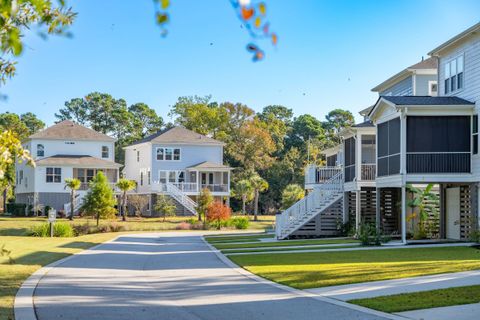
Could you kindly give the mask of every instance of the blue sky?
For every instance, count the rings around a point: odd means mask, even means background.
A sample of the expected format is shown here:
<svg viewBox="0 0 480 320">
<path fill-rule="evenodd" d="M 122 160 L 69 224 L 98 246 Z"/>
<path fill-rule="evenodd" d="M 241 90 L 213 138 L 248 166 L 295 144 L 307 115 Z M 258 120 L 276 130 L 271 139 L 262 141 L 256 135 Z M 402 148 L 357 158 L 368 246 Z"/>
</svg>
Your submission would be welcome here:
<svg viewBox="0 0 480 320">
<path fill-rule="evenodd" d="M 21 113 L 32 111 L 48 124 L 53 124 L 54 114 L 69 99 L 83 96 L 93 91 L 105 92 L 127 100 L 128 104 L 145 101 L 169 122 L 168 112 L 179 96 L 211 94 L 215 101 L 241 102 L 258 111 L 268 104 L 281 104 L 293 109 L 296 115 L 308 113 L 322 119 L 326 113 L 334 108 L 345 108 L 355 113 L 373 103 L 376 97 L 371 88 L 402 69 L 419 61 L 431 49 L 479 21 L 480 0 L 297 0 L 266 0 L 271 28 L 279 34 L 278 48 L 272 48 L 270 44 L 260 42 L 267 55 L 265 61 L 253 63 L 244 47 L 250 40 L 248 34 L 243 30 L 228 0 L 195 1 L 191 0 L 172 0 L 168 38 L 161 38 L 159 29 L 154 22 L 153 0 L 79 0 L 69 2 L 79 14 L 73 29 L 74 38 L 51 37 L 45 41 L 32 32 L 25 37 L 27 45 L 17 67 L 18 75 L 0 89 L 9 99 L 0 103 L 0 110 Z"/>
</svg>

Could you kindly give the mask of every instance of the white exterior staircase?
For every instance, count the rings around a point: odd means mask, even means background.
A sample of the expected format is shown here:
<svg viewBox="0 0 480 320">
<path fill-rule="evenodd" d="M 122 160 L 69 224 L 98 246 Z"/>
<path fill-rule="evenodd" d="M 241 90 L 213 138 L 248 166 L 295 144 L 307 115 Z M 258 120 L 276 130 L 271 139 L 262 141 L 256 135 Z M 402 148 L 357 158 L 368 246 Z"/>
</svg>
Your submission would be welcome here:
<svg viewBox="0 0 480 320">
<path fill-rule="evenodd" d="M 195 215 L 197 215 L 196 206 L 197 208 L 197 203 L 194 201 L 185 193 L 172 183 L 167 183 L 162 185 L 161 189 L 162 193 L 163 193 L 172 197 L 173 198 L 182 205 L 190 212 Z"/>
<path fill-rule="evenodd" d="M 78 212 L 83 204 L 83 199 L 84 193 L 77 193 L 75 196 L 75 203 L 74 210 L 74 214 L 78 213 Z M 71 207 L 72 203 L 70 202 L 64 204 L 64 212 L 65 216 L 69 217 L 70 215 Z"/>
<path fill-rule="evenodd" d="M 309 194 L 276 217 L 276 237 L 280 240 L 288 237 L 318 215 L 326 211 L 330 206 L 343 197 L 343 172 L 339 170 L 339 172 L 322 184 L 316 186 Z"/>
</svg>

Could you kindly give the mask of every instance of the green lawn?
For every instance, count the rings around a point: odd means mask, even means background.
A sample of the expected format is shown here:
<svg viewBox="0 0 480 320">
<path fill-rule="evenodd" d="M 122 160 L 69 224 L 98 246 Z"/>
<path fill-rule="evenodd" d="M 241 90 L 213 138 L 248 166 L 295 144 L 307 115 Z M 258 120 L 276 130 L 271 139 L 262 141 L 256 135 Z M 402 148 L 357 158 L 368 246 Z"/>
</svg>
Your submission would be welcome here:
<svg viewBox="0 0 480 320">
<path fill-rule="evenodd" d="M 348 302 L 369 308 L 390 313 L 431 308 L 478 303 L 480 302 L 480 285 L 474 285 L 476 286 L 471 286 L 451 288 L 420 292 L 402 294 L 372 298 L 352 300 Z"/>
<path fill-rule="evenodd" d="M 69 255 L 111 239 L 119 235 L 119 233 L 105 233 L 101 234 L 95 234 L 72 238 L 41 238 L 10 236 L 0 236 L 0 247 L 5 245 L 5 249 L 12 251 L 11 256 L 15 261 L 11 265 L 7 257 L 0 257 L 0 297 L 0 319 L 13 319 L 13 303 L 15 295 L 22 282 L 38 269 L 43 266 Z"/>
<path fill-rule="evenodd" d="M 438 247 L 434 248 L 417 248 L 334 252 L 296 253 L 228 256 L 232 261 L 253 273 L 276 282 L 301 289 L 392 279 L 480 269 L 480 250 L 469 247 Z"/>
<path fill-rule="evenodd" d="M 225 254 L 238 253 L 242 253 L 265 252 L 288 251 L 293 251 L 316 250 L 339 249 L 343 249 L 356 248 L 359 246 L 324 246 L 320 246 L 311 245 L 299 248 L 291 247 L 282 247 L 267 249 L 252 249 L 250 248 L 238 250 L 230 249 L 221 250 L 221 252 Z"/>
<path fill-rule="evenodd" d="M 310 240 L 286 240 L 275 242 L 256 242 L 240 244 L 230 243 L 216 243 L 212 244 L 219 250 L 230 249 L 251 248 L 274 247 L 286 247 L 293 246 L 314 245 L 337 244 L 355 243 L 359 243 L 359 241 L 352 239 L 314 239 Z"/>
</svg>

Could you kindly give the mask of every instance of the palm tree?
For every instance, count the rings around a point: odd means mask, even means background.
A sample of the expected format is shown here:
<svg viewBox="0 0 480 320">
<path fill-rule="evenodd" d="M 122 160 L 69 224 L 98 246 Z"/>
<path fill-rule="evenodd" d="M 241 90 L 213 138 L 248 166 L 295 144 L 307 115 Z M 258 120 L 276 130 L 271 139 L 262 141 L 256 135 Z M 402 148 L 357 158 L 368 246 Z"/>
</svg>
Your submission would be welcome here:
<svg viewBox="0 0 480 320">
<path fill-rule="evenodd" d="M 261 177 L 256 173 L 250 178 L 250 182 L 254 191 L 254 221 L 257 221 L 258 209 L 258 207 L 259 193 L 265 191 L 269 188 L 269 186 L 268 182 Z"/>
<path fill-rule="evenodd" d="M 69 188 L 71 191 L 71 197 L 70 214 L 69 219 L 73 221 L 74 215 L 75 206 L 76 190 L 78 190 L 79 189 L 81 185 L 81 181 L 79 179 L 73 178 L 69 178 L 65 179 L 65 188 Z"/>
<path fill-rule="evenodd" d="M 242 214 L 246 215 L 246 202 L 251 200 L 253 197 L 253 190 L 254 192 L 252 185 L 250 181 L 246 179 L 244 179 L 239 181 L 235 184 L 233 194 L 236 198 L 241 199 L 242 203 Z"/>
<path fill-rule="evenodd" d="M 127 192 L 134 189 L 136 187 L 136 183 L 135 181 L 122 178 L 118 181 L 116 185 L 122 192 L 122 202 L 121 206 L 122 216 L 122 221 L 126 221 L 127 203 Z"/>
</svg>

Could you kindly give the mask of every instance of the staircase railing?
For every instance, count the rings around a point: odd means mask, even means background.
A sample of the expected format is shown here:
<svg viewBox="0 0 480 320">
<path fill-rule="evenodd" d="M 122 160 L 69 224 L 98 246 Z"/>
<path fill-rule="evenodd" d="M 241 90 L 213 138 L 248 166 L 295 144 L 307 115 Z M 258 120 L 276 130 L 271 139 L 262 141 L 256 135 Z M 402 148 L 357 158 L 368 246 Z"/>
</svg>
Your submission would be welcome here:
<svg viewBox="0 0 480 320">
<path fill-rule="evenodd" d="M 166 185 L 166 189 L 165 191 L 176 200 L 180 203 L 188 210 L 192 213 L 196 215 L 197 213 L 196 211 L 197 203 L 194 201 L 188 196 L 178 188 L 178 187 L 171 183 L 167 183 Z"/>
<path fill-rule="evenodd" d="M 278 239 L 283 239 L 320 213 L 331 205 L 343 192 L 343 172 L 340 171 L 323 184 L 315 187 L 309 194 L 276 217 L 276 235 Z"/>
<path fill-rule="evenodd" d="M 78 212 L 82 205 L 82 201 L 80 201 L 84 198 L 79 194 L 76 194 L 75 199 L 74 214 Z M 70 216 L 72 203 L 70 202 L 64 204 L 64 213 L 66 216 Z"/>
</svg>

